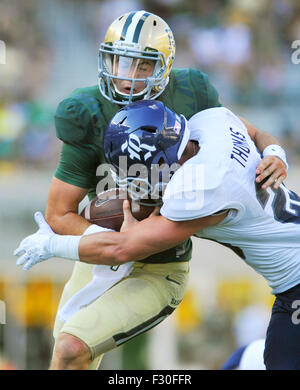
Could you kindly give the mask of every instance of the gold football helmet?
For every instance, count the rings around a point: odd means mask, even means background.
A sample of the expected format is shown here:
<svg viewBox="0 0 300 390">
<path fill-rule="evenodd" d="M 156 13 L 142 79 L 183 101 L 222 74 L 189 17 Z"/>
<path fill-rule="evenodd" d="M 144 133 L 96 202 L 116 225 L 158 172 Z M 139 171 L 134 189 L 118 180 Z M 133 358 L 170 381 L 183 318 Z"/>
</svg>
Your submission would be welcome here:
<svg viewBox="0 0 300 390">
<path fill-rule="evenodd" d="M 172 32 L 166 22 L 159 17 L 151 13 L 144 11 L 134 11 L 123 15 L 116 19 L 110 26 L 107 31 L 103 42 L 100 46 L 99 51 L 98 74 L 100 91 L 104 97 L 114 103 L 125 105 L 137 100 L 144 99 L 155 99 L 163 92 L 169 80 L 169 75 L 175 56 L 175 41 Z"/>
</svg>

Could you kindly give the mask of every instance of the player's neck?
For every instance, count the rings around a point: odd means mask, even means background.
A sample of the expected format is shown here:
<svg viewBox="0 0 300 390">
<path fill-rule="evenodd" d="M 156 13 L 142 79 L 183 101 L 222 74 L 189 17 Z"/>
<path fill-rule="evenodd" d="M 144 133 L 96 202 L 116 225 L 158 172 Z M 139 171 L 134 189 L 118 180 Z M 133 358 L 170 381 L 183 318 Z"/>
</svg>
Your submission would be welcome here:
<svg viewBox="0 0 300 390">
<path fill-rule="evenodd" d="M 200 148 L 200 147 L 197 141 L 190 140 L 187 145 L 179 161 L 177 162 L 181 165 L 186 161 L 193 157 L 199 152 Z"/>
</svg>

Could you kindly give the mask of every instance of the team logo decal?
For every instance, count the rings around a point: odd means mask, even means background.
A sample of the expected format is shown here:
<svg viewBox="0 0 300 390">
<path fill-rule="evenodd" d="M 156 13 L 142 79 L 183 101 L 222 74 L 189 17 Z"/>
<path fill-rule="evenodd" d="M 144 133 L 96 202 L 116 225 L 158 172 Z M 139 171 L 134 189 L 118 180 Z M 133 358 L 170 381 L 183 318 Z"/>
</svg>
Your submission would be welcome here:
<svg viewBox="0 0 300 390">
<path fill-rule="evenodd" d="M 134 160 L 135 158 L 140 161 L 141 161 L 140 152 L 143 150 L 149 151 L 144 155 L 144 159 L 145 161 L 152 156 L 152 152 L 156 151 L 156 147 L 152 145 L 152 146 L 146 144 L 141 142 L 137 135 L 133 134 L 129 134 L 129 140 L 127 140 L 121 145 L 121 149 L 123 153 L 127 148 L 128 150 L 130 159 Z"/>
</svg>

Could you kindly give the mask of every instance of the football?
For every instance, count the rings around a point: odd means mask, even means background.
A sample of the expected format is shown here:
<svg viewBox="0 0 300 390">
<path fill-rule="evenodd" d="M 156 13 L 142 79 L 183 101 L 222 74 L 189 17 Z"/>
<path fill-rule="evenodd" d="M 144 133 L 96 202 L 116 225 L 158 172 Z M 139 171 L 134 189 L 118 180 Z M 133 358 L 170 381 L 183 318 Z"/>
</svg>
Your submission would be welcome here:
<svg viewBox="0 0 300 390">
<path fill-rule="evenodd" d="M 139 221 L 144 219 L 150 215 L 154 209 L 156 204 L 152 199 L 145 199 L 138 202 L 131 199 L 127 191 L 119 188 L 114 188 L 98 194 L 94 199 L 90 201 L 82 211 L 80 215 L 93 224 L 99 225 L 99 226 L 119 231 L 123 222 L 123 202 L 126 198 L 130 201 L 132 214 Z"/>
</svg>

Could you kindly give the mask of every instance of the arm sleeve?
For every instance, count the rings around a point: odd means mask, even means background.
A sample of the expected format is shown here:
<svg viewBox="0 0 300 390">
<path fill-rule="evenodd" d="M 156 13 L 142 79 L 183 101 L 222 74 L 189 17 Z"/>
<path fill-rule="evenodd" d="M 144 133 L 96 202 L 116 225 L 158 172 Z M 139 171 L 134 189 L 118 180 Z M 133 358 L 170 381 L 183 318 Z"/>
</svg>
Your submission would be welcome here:
<svg viewBox="0 0 300 390">
<path fill-rule="evenodd" d="M 190 164 L 186 163 L 175 172 L 167 186 L 163 196 L 163 204 L 160 210 L 161 215 L 170 220 L 179 221 L 191 220 L 201 218 L 220 213 L 233 208 L 238 210 L 242 210 L 243 206 L 240 200 L 240 196 L 235 184 L 232 179 L 232 172 L 227 166 L 222 159 L 215 164 L 215 159 L 213 156 L 211 162 L 208 161 L 208 166 L 204 167 L 203 161 L 207 160 L 207 155 L 211 154 L 211 150 L 203 151 L 203 159 L 199 153 L 190 160 Z"/>
<path fill-rule="evenodd" d="M 83 188 L 89 188 L 95 185 L 96 181 L 96 170 L 98 163 L 98 155 L 94 145 L 90 143 L 94 136 L 93 131 L 93 126 L 90 113 L 86 107 L 79 101 L 73 98 L 68 98 L 61 102 L 58 107 L 55 116 L 56 135 L 63 142 L 60 161 L 55 173 L 55 177 L 70 184 Z"/>
<path fill-rule="evenodd" d="M 174 174 L 167 186 L 163 198 L 163 205 L 160 211 L 165 218 L 175 221 L 180 221 L 196 219 L 215 214 L 225 209 L 229 208 L 230 202 L 225 190 L 223 178 L 225 176 L 221 172 L 221 177 L 212 176 L 207 173 L 209 177 L 205 175 L 205 170 L 196 170 L 202 165 L 198 164 L 185 164 L 178 170 Z"/>
<path fill-rule="evenodd" d="M 163 205 L 160 211 L 161 215 L 170 220 L 175 221 L 180 221 L 191 220 L 201 218 L 219 213 L 231 208 L 231 204 L 221 199 L 216 189 L 211 189 L 213 190 L 194 191 L 178 193 L 173 194 L 171 197 L 164 201 Z"/>
<path fill-rule="evenodd" d="M 59 164 L 57 168 L 55 173 L 55 177 L 67 183 L 83 188 L 90 188 L 96 185 L 96 173 L 97 163 L 95 160 L 94 154 L 89 147 L 86 147 L 79 144 L 75 144 L 63 143 L 62 148 Z"/>
</svg>

